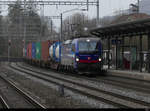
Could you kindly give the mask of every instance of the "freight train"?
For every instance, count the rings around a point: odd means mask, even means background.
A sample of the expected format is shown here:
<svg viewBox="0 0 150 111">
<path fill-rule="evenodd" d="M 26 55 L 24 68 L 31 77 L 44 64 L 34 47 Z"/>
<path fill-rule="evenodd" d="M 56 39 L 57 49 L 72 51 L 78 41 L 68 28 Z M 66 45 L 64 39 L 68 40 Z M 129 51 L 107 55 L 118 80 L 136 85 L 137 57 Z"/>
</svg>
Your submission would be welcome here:
<svg viewBox="0 0 150 111">
<path fill-rule="evenodd" d="M 25 49 L 24 57 L 27 62 L 31 64 L 37 65 L 42 67 L 46 67 L 60 71 L 68 71 L 75 72 L 80 74 L 87 73 L 97 73 L 101 71 L 102 69 L 103 64 L 102 55 L 102 41 L 98 38 L 78 38 L 71 40 L 67 40 L 63 42 L 55 41 L 48 40 L 48 41 L 32 43 L 29 43 Z"/>
</svg>

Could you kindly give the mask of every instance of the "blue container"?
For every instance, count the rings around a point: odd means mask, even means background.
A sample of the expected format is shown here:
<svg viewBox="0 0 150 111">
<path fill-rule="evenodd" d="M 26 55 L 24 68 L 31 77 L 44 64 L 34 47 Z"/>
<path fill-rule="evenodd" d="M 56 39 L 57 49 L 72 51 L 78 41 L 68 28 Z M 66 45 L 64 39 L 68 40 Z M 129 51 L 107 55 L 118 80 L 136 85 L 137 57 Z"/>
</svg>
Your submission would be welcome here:
<svg viewBox="0 0 150 111">
<path fill-rule="evenodd" d="M 36 59 L 36 44 L 34 43 L 32 43 L 32 59 Z"/>
</svg>

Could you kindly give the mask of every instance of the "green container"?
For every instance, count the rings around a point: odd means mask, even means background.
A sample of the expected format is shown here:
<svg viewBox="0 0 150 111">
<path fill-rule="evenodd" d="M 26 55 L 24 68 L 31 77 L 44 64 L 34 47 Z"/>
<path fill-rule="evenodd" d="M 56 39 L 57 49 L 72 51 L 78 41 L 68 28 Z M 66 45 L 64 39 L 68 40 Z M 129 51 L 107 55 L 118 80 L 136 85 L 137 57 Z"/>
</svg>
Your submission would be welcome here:
<svg viewBox="0 0 150 111">
<path fill-rule="evenodd" d="M 41 59 L 41 44 L 42 43 L 38 42 L 36 44 L 36 59 L 39 60 Z"/>
</svg>

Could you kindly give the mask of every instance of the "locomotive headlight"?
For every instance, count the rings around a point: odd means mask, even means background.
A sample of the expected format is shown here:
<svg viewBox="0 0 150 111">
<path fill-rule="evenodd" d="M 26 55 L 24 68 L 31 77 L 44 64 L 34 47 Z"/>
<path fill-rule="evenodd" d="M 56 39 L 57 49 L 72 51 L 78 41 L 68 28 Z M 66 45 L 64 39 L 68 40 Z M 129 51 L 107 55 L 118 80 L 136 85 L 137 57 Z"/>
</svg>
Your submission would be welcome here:
<svg viewBox="0 0 150 111">
<path fill-rule="evenodd" d="M 76 58 L 77 63 L 79 60 L 79 58 Z"/>
<path fill-rule="evenodd" d="M 101 60 L 103 59 L 99 58 L 99 62 L 103 61 Z"/>
</svg>

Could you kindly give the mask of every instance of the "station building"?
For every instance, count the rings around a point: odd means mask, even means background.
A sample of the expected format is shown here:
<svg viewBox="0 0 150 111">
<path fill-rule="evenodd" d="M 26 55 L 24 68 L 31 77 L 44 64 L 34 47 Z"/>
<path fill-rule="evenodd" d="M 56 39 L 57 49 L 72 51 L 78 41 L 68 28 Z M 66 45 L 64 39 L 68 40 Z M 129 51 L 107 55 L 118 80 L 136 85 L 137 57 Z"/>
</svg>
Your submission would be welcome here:
<svg viewBox="0 0 150 111">
<path fill-rule="evenodd" d="M 143 72 L 150 72 L 150 15 L 149 15 L 142 13 L 136 13 L 132 14 L 126 15 L 121 16 L 112 22 L 110 25 L 93 29 L 91 30 L 91 34 L 101 38 L 104 42 L 104 52 L 104 63 L 107 67 L 108 65 L 108 69 L 125 70 L 133 70 Z"/>
</svg>

